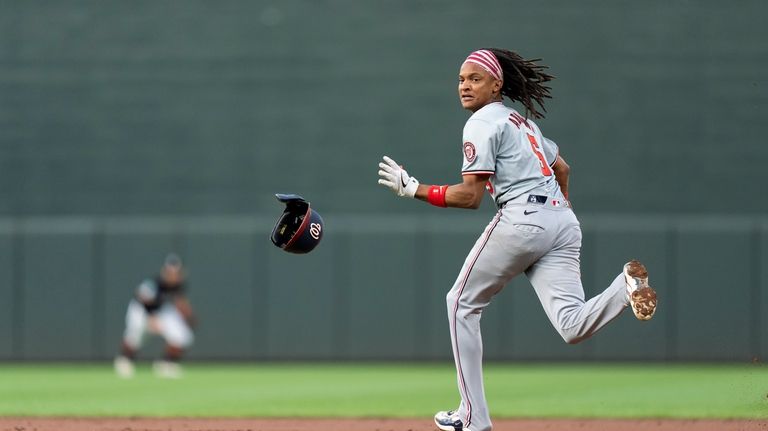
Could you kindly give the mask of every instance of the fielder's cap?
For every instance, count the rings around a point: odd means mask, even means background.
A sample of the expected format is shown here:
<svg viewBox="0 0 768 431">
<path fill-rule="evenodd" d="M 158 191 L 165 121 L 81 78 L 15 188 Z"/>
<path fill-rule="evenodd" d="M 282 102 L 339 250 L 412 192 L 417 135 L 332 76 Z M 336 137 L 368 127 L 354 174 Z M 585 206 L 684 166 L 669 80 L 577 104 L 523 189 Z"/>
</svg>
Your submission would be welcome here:
<svg viewBox="0 0 768 431">
<path fill-rule="evenodd" d="M 181 267 L 183 263 L 182 264 L 182 260 L 177 254 L 173 253 L 170 253 L 165 257 L 164 262 L 164 266 L 166 266 Z"/>
<path fill-rule="evenodd" d="M 277 246 L 288 252 L 302 254 L 312 251 L 322 239 L 323 231 L 323 221 L 320 215 L 312 209 L 309 202 L 299 195 L 295 194 L 275 194 L 276 198 L 287 205 L 272 231 L 271 240 Z"/>
</svg>

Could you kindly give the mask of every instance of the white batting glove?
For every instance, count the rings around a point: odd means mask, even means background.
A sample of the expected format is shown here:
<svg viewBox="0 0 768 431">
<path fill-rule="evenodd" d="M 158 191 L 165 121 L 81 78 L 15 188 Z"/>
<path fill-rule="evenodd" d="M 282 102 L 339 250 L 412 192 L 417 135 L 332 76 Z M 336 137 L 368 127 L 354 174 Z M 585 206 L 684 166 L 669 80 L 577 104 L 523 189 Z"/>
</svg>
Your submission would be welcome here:
<svg viewBox="0 0 768 431">
<path fill-rule="evenodd" d="M 377 184 L 381 184 L 389 188 L 399 196 L 405 196 L 413 198 L 419 185 L 419 181 L 413 177 L 410 177 L 404 169 L 388 156 L 383 156 L 383 162 L 379 162 L 379 169 L 378 174 L 380 177 Z"/>
</svg>

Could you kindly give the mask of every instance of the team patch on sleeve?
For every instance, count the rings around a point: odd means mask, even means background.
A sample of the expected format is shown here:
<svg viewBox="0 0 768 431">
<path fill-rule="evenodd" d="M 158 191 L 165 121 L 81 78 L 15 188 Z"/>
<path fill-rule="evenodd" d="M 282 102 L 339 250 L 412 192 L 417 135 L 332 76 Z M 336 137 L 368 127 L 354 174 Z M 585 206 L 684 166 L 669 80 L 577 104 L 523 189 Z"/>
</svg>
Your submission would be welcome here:
<svg viewBox="0 0 768 431">
<path fill-rule="evenodd" d="M 468 141 L 463 144 L 463 150 L 465 158 L 468 163 L 471 163 L 476 159 L 477 155 L 475 147 L 473 143 Z"/>
</svg>

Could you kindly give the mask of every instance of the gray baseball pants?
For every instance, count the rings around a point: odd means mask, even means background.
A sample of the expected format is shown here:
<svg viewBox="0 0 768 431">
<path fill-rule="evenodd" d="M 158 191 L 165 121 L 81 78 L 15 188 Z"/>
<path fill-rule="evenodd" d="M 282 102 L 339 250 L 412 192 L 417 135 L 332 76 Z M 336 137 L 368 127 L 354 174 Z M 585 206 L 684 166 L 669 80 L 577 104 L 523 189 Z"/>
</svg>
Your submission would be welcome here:
<svg viewBox="0 0 768 431">
<path fill-rule="evenodd" d="M 586 302 L 580 276 L 580 251 L 582 236 L 579 222 L 571 209 L 561 200 L 547 198 L 545 202 L 530 202 L 525 195 L 506 204 L 496 215 L 472 248 L 453 287 L 447 295 L 448 317 L 461 401 L 459 412 L 464 427 L 476 431 L 490 431 L 492 426 L 484 392 L 482 369 L 482 344 L 480 322 L 482 311 L 512 278 L 522 273 L 528 277 L 551 323 L 567 343 L 577 343 L 589 337 L 619 315 L 629 303 L 623 274 L 619 274 L 605 291 Z"/>
</svg>

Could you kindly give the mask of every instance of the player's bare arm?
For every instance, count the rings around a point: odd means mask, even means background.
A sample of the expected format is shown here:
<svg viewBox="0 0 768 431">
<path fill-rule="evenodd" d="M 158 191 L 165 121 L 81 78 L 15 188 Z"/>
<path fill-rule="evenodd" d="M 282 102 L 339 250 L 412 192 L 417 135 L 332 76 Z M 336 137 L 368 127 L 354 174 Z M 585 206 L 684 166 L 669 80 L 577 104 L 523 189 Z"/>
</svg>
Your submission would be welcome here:
<svg viewBox="0 0 768 431">
<path fill-rule="evenodd" d="M 181 314 L 184 319 L 190 326 L 194 326 L 196 322 L 196 318 L 191 305 L 187 298 L 179 294 L 174 300 L 174 304 Z"/>
<path fill-rule="evenodd" d="M 570 167 L 562 157 L 558 155 L 556 160 L 552 167 L 556 180 L 559 185 L 562 192 L 565 197 L 568 197 L 568 184 L 570 171 Z"/>
<path fill-rule="evenodd" d="M 448 186 L 445 192 L 445 202 L 447 207 L 463 208 L 470 209 L 478 209 L 486 192 L 486 185 L 490 175 L 486 174 L 477 174 L 475 175 L 463 175 L 463 183 Z M 419 185 L 415 194 L 415 198 L 428 202 L 430 186 L 424 185 Z"/>
</svg>

